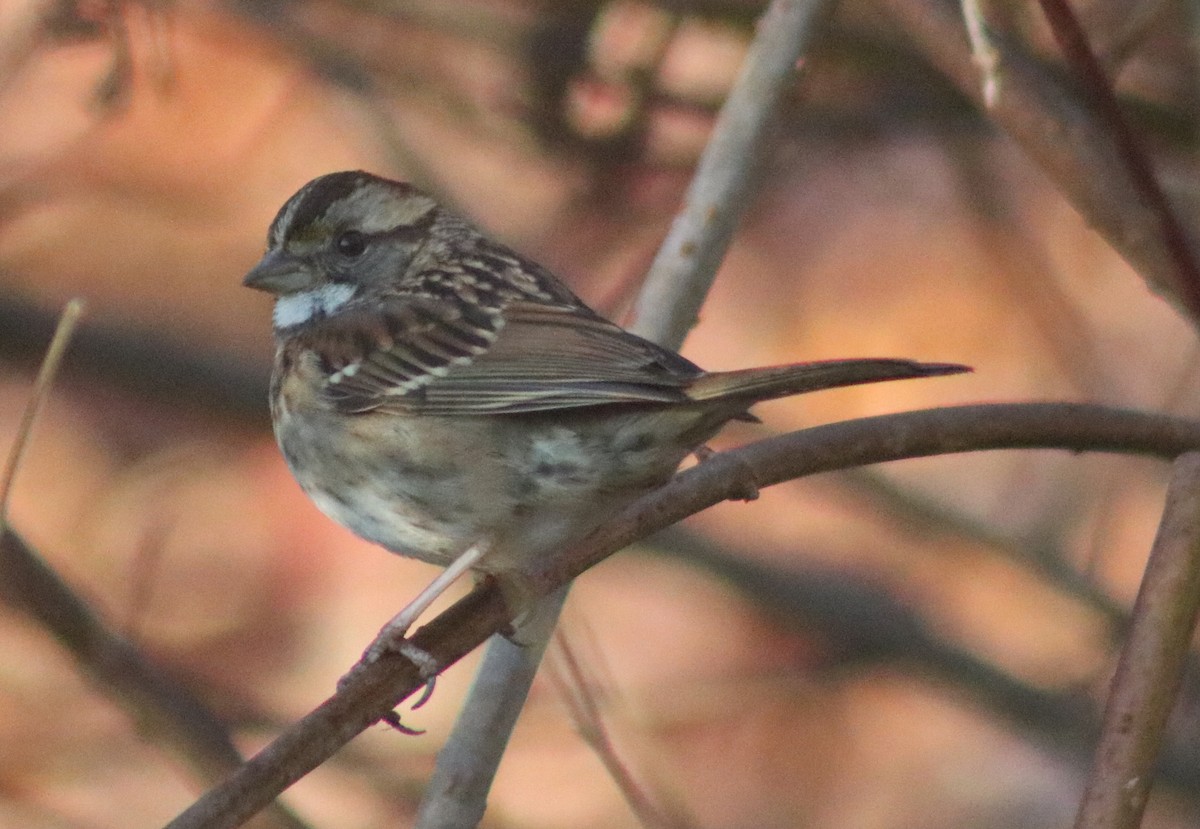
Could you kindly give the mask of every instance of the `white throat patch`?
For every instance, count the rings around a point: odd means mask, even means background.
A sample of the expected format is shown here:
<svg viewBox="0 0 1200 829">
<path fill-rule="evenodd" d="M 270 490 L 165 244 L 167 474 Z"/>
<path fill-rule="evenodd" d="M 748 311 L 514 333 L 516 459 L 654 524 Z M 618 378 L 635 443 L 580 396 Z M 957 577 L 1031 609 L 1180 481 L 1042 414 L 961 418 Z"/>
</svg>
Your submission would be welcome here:
<svg viewBox="0 0 1200 829">
<path fill-rule="evenodd" d="M 327 316 L 343 305 L 355 295 L 357 287 L 347 283 L 328 283 L 302 292 L 278 297 L 273 311 L 273 322 L 275 330 L 280 330 L 301 324 L 319 316 Z"/>
</svg>

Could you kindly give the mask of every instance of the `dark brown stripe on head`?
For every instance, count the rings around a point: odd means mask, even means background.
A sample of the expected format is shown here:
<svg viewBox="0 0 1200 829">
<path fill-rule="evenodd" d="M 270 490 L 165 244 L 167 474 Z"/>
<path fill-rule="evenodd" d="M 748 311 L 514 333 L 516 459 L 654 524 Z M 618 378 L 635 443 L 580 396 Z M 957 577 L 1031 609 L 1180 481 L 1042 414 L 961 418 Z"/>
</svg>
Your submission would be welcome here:
<svg viewBox="0 0 1200 829">
<path fill-rule="evenodd" d="M 374 177 L 362 171 L 346 171 L 325 175 L 311 181 L 293 196 L 280 210 L 271 226 L 269 244 L 275 247 L 283 243 L 285 234 L 289 235 L 296 230 L 306 228 L 326 212 L 331 204 L 348 196 L 365 181 Z"/>
</svg>

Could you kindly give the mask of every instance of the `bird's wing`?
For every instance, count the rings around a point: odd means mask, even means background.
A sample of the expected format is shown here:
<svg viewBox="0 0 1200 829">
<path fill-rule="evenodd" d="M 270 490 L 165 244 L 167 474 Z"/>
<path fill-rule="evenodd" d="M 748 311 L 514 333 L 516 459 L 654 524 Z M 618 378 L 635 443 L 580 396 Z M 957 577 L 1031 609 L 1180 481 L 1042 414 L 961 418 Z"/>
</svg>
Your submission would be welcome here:
<svg viewBox="0 0 1200 829">
<path fill-rule="evenodd" d="M 350 413 L 385 409 L 417 414 L 459 415 L 505 414 L 623 403 L 678 402 L 687 400 L 686 387 L 704 372 L 684 358 L 632 334 L 578 306 L 517 300 L 497 309 L 430 298 L 406 297 L 391 300 L 367 312 L 337 315 L 314 328 L 310 345 L 324 359 L 327 378 L 325 393 L 339 410 Z"/>
</svg>

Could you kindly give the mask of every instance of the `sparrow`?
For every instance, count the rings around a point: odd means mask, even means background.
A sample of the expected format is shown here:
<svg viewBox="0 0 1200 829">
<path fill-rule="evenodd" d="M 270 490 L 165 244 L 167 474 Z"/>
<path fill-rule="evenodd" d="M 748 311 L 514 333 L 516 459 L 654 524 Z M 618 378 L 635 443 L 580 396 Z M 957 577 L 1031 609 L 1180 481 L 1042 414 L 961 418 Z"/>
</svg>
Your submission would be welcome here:
<svg viewBox="0 0 1200 829">
<path fill-rule="evenodd" d="M 274 295 L 273 325 L 276 346 L 270 400 L 275 437 L 296 480 L 321 511 L 359 536 L 398 554 L 442 566 L 446 569 L 387 625 L 366 654 L 369 659 L 404 648 L 406 631 L 448 585 L 468 570 L 495 577 L 519 597 L 522 571 L 585 535 L 625 506 L 671 479 L 681 462 L 731 420 L 755 420 L 747 409 L 759 401 L 852 384 L 953 374 L 969 370 L 965 366 L 894 359 L 853 359 L 712 372 L 597 315 L 547 269 L 484 234 L 476 226 L 413 186 L 359 171 L 326 174 L 306 184 L 282 206 L 269 229 L 266 253 L 244 279 L 244 285 Z"/>
</svg>

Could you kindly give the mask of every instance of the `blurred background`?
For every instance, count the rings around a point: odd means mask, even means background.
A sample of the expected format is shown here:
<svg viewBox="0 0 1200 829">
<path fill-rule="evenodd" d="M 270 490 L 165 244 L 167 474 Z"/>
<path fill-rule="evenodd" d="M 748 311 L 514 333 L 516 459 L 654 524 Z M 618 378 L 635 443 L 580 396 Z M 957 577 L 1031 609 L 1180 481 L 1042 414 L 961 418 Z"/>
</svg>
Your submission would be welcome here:
<svg viewBox="0 0 1200 829">
<path fill-rule="evenodd" d="M 0 5 L 0 446 L 8 451 L 57 312 L 69 297 L 86 297 L 89 311 L 15 483 L 11 524 L 102 617 L 219 714 L 248 753 L 327 697 L 373 635 L 436 571 L 360 542 L 317 513 L 292 481 L 271 438 L 265 394 L 272 346 L 267 298 L 240 287 L 279 205 L 312 176 L 354 167 L 417 182 L 560 275 L 605 314 L 623 321 L 752 37 L 761 4 L 745 0 L 462 0 L 8 0 Z M 898 464 L 779 485 L 752 503 L 725 504 L 599 566 L 578 581 L 561 627 L 578 670 L 553 649 L 500 771 L 485 824 L 494 827 L 638 827 L 606 764 L 618 764 L 673 825 L 703 827 L 1062 827 L 1073 815 L 1119 633 L 1157 524 L 1168 465 L 1153 460 L 1008 451 Z M 798 73 L 763 164 L 762 183 L 684 354 L 712 370 L 827 357 L 882 356 L 971 363 L 973 376 L 853 388 L 758 406 L 763 425 L 727 428 L 718 447 L 831 420 L 961 402 L 1072 399 L 1190 415 L 1200 399 L 1195 331 L 1095 234 L 1036 166 L 931 63 L 908 31 L 872 0 L 834 3 Z M 43 628 L 12 607 L 0 607 L 0 827 L 161 826 L 206 787 L 102 692 Z M 1074 3 L 1106 58 L 1131 121 L 1173 193 L 1196 198 L 1200 16 L 1189 1 Z M 316 828 L 406 826 L 476 664 L 469 659 L 449 670 L 429 705 L 404 717 L 423 737 L 375 727 L 290 791 L 286 801 Z M 1200 688 L 1187 687 L 1147 826 L 1200 826 Z M 1014 24 L 1032 53 L 1056 67 L 1055 45 L 1032 4 L 1013 4 Z M 582 738 L 600 721 L 609 747 Z"/>
</svg>

